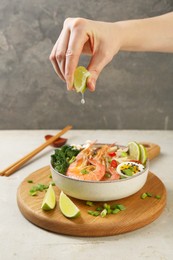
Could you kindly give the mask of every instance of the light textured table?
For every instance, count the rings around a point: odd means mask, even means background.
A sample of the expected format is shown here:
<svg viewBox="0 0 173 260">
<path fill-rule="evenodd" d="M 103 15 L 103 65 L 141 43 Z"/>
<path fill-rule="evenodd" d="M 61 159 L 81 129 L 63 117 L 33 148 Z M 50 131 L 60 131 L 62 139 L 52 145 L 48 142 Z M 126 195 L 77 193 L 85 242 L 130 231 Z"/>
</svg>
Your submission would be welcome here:
<svg viewBox="0 0 173 260">
<path fill-rule="evenodd" d="M 35 157 L 30 162 L 17 172 L 9 177 L 0 177 L 0 259 L 4 260 L 13 259 L 45 260 L 64 259 L 78 259 L 82 260 L 89 259 L 124 259 L 145 259 L 158 260 L 173 259 L 173 131 L 147 131 L 91 130 L 71 130 L 63 136 L 68 138 L 70 144 L 77 143 L 82 143 L 88 139 L 100 142 L 117 142 L 122 144 L 126 144 L 131 140 L 152 142 L 161 146 L 161 155 L 150 162 L 150 170 L 158 176 L 162 180 L 166 187 L 168 196 L 167 199 L 167 205 L 161 216 L 155 221 L 149 225 L 135 231 L 128 233 L 110 237 L 89 238 L 73 237 L 51 233 L 37 227 L 24 218 L 18 208 L 16 200 L 16 193 L 18 187 L 24 178 L 34 171 L 49 164 L 50 155 L 54 148 L 48 147 Z M 58 132 L 54 130 L 37 130 L 19 131 L 0 131 L 0 168 L 1 170 L 22 157 L 44 142 L 44 134 L 54 134 Z"/>
</svg>

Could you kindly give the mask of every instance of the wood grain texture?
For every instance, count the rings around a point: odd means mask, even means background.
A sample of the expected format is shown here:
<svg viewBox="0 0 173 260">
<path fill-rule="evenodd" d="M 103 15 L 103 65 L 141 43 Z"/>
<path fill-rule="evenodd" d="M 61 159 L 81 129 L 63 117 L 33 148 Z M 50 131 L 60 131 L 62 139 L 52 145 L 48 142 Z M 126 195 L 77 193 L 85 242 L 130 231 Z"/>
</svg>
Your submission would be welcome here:
<svg viewBox="0 0 173 260">
<path fill-rule="evenodd" d="M 161 150 L 159 145 L 153 143 L 145 142 L 141 142 L 141 144 L 143 144 L 147 151 L 147 156 L 149 160 L 151 160 L 158 156 L 160 154 L 160 150 Z"/>
<path fill-rule="evenodd" d="M 39 192 L 37 196 L 33 197 L 29 195 L 29 191 L 35 183 L 48 184 L 51 182 L 50 175 L 51 173 L 48 165 L 29 175 L 20 185 L 17 192 L 17 200 L 19 208 L 24 217 L 34 224 L 44 229 L 57 233 L 76 236 L 110 236 L 135 230 L 148 224 L 157 219 L 163 210 L 166 204 L 166 190 L 160 179 L 150 172 L 146 183 L 140 191 L 130 197 L 115 201 L 108 202 L 111 204 L 123 204 L 127 209 L 115 215 L 109 215 L 104 218 L 91 216 L 86 212 L 89 210 L 95 210 L 96 207 L 104 204 L 101 202 L 94 203 L 93 207 L 87 206 L 85 201 L 71 198 L 76 205 L 80 208 L 81 213 L 80 217 L 73 219 L 68 219 L 64 217 L 60 211 L 58 203 L 60 191 L 57 187 L 53 187 L 56 193 L 57 203 L 56 207 L 54 210 L 46 212 L 41 209 L 42 202 L 45 192 Z M 150 160 L 157 156 L 160 152 L 160 148 L 158 145 L 146 142 L 142 142 L 145 146 Z M 162 195 L 160 200 L 153 198 L 147 198 L 143 201 L 140 197 L 143 192 L 149 192 L 155 195 Z M 28 183 L 28 180 L 33 180 L 33 184 Z"/>
<path fill-rule="evenodd" d="M 85 201 L 71 198 L 76 205 L 80 208 L 81 213 L 79 217 L 75 219 L 68 219 L 61 214 L 58 203 L 60 191 L 57 187 L 53 187 L 56 193 L 57 203 L 56 207 L 54 210 L 46 212 L 41 209 L 42 202 L 45 192 L 39 192 L 38 196 L 33 197 L 29 195 L 29 191 L 33 185 L 40 183 L 47 184 L 51 181 L 50 177 L 50 172 L 49 165 L 29 175 L 21 184 L 18 189 L 17 196 L 17 200 L 19 208 L 24 217 L 34 224 L 44 229 L 57 233 L 76 236 L 88 236 L 92 237 L 97 236 L 109 236 L 136 230 L 150 223 L 159 217 L 165 206 L 166 202 L 166 190 L 160 179 L 150 172 L 145 186 L 138 192 L 130 197 L 115 201 L 108 202 L 111 204 L 122 204 L 126 207 L 126 211 L 122 211 L 115 215 L 109 215 L 104 218 L 91 216 L 86 212 L 89 210 L 93 210 L 98 206 L 104 204 L 100 202 L 94 203 L 93 208 L 86 205 Z M 162 199 L 148 198 L 141 200 L 140 195 L 144 192 L 150 192 L 154 195 L 160 194 Z M 31 184 L 26 181 L 33 180 L 34 184 Z"/>
</svg>

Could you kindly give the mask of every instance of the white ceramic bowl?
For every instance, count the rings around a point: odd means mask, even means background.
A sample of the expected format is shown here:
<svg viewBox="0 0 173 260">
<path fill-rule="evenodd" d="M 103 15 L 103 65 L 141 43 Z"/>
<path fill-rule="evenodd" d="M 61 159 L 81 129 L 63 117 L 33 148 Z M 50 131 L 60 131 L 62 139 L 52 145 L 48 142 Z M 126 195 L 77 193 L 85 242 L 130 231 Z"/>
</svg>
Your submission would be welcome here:
<svg viewBox="0 0 173 260">
<path fill-rule="evenodd" d="M 129 196 L 137 192 L 143 187 L 146 182 L 148 174 L 149 168 L 149 162 L 147 161 L 145 170 L 140 173 L 128 178 L 110 181 L 84 181 L 71 178 L 65 175 L 59 173 L 53 168 L 51 164 L 50 165 L 53 180 L 59 189 L 63 191 L 66 194 L 72 197 L 83 200 L 96 201 L 108 201 L 121 199 Z"/>
</svg>

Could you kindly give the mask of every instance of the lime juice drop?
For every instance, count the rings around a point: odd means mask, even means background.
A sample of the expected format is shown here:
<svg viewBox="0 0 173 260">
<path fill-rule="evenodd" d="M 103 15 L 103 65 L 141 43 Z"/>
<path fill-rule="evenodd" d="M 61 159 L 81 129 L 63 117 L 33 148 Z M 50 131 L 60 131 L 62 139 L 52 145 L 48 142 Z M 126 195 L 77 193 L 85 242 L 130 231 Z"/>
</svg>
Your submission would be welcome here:
<svg viewBox="0 0 173 260">
<path fill-rule="evenodd" d="M 85 104 L 84 93 L 82 93 L 82 95 L 81 104 Z"/>
</svg>

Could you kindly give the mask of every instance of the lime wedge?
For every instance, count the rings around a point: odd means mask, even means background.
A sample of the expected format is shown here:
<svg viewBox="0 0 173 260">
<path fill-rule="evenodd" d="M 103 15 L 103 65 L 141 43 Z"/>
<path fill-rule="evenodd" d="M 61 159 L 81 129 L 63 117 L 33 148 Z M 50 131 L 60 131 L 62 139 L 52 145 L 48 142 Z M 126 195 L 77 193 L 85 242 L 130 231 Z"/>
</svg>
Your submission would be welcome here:
<svg viewBox="0 0 173 260">
<path fill-rule="evenodd" d="M 73 218 L 78 216 L 80 212 L 80 211 L 76 205 L 72 202 L 68 196 L 63 193 L 63 191 L 61 191 L 59 199 L 59 206 L 62 213 L 65 217 L 69 218 Z"/>
<path fill-rule="evenodd" d="M 134 142 L 129 142 L 128 145 L 129 153 L 130 157 L 134 160 L 140 160 L 140 148 L 138 143 Z"/>
<path fill-rule="evenodd" d="M 141 144 L 139 144 L 140 150 L 140 160 L 142 164 L 145 164 L 147 159 L 147 152 L 145 147 Z"/>
<path fill-rule="evenodd" d="M 54 190 L 51 184 L 50 184 L 44 197 L 42 204 L 41 209 L 46 210 L 46 211 L 54 209 L 56 204 L 56 198 Z"/>
<path fill-rule="evenodd" d="M 85 67 L 81 66 L 77 67 L 74 73 L 74 86 L 77 92 L 79 92 L 84 93 L 86 89 L 86 83 L 87 79 L 90 75 L 90 73 Z"/>
</svg>

